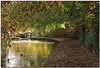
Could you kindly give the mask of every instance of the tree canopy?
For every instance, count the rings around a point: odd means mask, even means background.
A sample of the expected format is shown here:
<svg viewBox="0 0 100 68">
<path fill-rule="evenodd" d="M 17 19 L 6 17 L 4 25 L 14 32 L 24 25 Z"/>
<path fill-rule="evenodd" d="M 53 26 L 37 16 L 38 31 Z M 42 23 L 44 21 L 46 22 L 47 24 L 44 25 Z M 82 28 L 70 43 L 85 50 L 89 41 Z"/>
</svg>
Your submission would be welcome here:
<svg viewBox="0 0 100 68">
<path fill-rule="evenodd" d="M 3 36 L 4 33 L 8 34 L 9 30 L 11 32 L 16 32 L 30 30 L 34 32 L 35 31 L 39 30 L 40 34 L 42 35 L 46 33 L 48 33 L 52 30 L 54 30 L 60 28 L 64 28 L 64 29 L 73 27 L 76 28 L 81 29 L 83 25 L 84 26 L 90 28 L 91 28 L 93 24 L 98 24 L 99 22 L 99 2 L 97 1 L 2 1 L 1 4 L 1 30 L 2 28 L 1 32 Z"/>
</svg>

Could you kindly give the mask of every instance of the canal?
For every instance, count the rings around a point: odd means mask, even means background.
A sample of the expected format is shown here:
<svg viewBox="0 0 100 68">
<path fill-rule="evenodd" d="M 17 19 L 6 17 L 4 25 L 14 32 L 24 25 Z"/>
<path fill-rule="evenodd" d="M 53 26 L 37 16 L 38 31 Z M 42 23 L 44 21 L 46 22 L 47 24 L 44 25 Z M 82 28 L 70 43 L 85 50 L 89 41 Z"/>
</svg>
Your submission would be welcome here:
<svg viewBox="0 0 100 68">
<path fill-rule="evenodd" d="M 56 44 L 53 42 L 42 41 L 36 40 L 32 40 L 28 39 L 30 40 L 20 40 L 16 41 L 12 40 L 11 43 L 12 43 L 11 46 L 7 46 L 6 55 L 6 67 L 39 67 L 45 58 L 47 58 L 50 53 L 54 50 L 57 45 L 58 44 Z"/>
</svg>

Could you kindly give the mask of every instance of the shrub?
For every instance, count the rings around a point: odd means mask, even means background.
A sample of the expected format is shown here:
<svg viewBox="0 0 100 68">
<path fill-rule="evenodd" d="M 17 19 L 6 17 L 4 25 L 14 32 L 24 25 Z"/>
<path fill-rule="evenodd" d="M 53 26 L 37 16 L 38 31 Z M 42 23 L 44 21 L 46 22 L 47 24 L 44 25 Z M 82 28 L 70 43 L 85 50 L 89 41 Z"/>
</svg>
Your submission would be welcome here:
<svg viewBox="0 0 100 68">
<path fill-rule="evenodd" d="M 99 54 L 99 25 L 93 25 L 87 37 L 86 46 L 94 53 Z"/>
</svg>

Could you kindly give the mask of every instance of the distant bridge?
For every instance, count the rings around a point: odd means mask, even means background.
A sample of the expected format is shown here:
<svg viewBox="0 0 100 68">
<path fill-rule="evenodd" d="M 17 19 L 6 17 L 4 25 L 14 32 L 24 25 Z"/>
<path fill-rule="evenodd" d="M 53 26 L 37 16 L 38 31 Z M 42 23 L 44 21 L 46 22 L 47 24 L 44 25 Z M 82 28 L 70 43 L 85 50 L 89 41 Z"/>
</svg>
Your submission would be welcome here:
<svg viewBox="0 0 100 68">
<path fill-rule="evenodd" d="M 28 32 L 26 33 L 17 35 L 16 37 L 10 37 L 11 40 L 27 40 L 28 39 L 28 35 L 30 39 L 32 37 L 32 33 Z"/>
</svg>

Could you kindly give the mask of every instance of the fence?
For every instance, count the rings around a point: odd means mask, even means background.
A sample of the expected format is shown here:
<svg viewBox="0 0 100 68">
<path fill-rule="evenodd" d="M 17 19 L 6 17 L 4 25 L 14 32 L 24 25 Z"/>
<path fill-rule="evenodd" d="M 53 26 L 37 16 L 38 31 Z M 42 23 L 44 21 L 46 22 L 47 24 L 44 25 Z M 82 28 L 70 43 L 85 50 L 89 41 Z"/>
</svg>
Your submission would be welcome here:
<svg viewBox="0 0 100 68">
<path fill-rule="evenodd" d="M 89 32 L 87 31 L 80 30 L 79 32 L 71 34 L 49 34 L 48 37 L 61 37 L 68 38 L 72 38 L 80 40 L 85 47 L 87 47 L 86 43 L 88 42 L 88 36 Z M 95 45 L 89 45 L 88 48 L 91 52 L 95 53 L 98 55 L 100 53 L 98 51 L 96 52 L 95 47 Z M 92 42 L 90 43 L 92 44 Z M 98 46 L 99 46 L 99 45 L 98 44 Z"/>
</svg>

